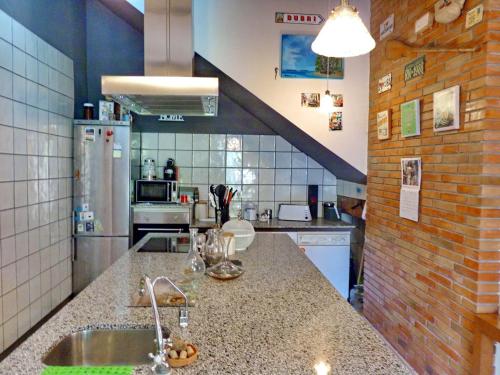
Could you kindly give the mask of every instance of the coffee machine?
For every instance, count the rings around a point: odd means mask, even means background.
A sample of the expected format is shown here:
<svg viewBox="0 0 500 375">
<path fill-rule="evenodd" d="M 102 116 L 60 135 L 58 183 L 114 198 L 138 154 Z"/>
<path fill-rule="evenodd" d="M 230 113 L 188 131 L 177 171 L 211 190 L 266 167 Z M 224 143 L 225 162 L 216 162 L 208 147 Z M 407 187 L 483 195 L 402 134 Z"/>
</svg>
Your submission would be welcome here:
<svg viewBox="0 0 500 375">
<path fill-rule="evenodd" d="M 175 160 L 171 158 L 169 158 L 165 167 L 164 168 L 164 180 L 171 181 L 176 181 L 177 179 L 177 168 L 175 164 Z"/>
</svg>

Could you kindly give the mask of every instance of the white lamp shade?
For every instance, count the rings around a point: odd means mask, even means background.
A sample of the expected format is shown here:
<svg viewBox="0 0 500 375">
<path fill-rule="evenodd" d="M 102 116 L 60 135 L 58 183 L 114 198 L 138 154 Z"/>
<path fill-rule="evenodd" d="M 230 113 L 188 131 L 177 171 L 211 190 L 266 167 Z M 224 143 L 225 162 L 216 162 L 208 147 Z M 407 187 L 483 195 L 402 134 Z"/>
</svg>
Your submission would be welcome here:
<svg viewBox="0 0 500 375">
<path fill-rule="evenodd" d="M 333 99 L 328 91 L 323 95 L 321 96 L 320 101 L 320 111 L 324 113 L 329 113 L 327 114 L 334 112 Z"/>
<path fill-rule="evenodd" d="M 340 5 L 333 11 L 315 39 L 312 44 L 312 50 L 317 54 L 329 57 L 338 57 L 336 58 L 359 56 L 370 52 L 376 45 L 375 41 L 367 29 L 356 10 L 348 5 Z"/>
</svg>

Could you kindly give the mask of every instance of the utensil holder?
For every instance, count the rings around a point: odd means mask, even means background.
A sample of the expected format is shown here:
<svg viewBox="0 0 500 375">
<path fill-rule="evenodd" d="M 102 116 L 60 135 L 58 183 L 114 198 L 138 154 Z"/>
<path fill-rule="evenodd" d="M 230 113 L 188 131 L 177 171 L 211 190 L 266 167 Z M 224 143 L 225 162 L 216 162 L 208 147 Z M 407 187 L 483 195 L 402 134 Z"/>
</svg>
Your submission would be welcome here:
<svg viewBox="0 0 500 375">
<path fill-rule="evenodd" d="M 230 220 L 229 210 L 229 206 L 226 206 L 221 209 L 221 217 L 220 215 L 221 221 L 221 225 L 222 225 L 228 221 Z"/>
</svg>

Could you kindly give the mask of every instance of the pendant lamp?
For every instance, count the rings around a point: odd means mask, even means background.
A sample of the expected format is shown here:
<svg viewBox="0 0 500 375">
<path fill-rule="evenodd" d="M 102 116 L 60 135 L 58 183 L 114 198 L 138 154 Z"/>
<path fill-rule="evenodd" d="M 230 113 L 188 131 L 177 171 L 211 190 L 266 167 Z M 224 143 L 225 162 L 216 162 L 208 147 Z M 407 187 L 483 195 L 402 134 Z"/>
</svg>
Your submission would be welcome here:
<svg viewBox="0 0 500 375">
<path fill-rule="evenodd" d="M 350 5 L 347 0 L 341 0 L 341 4 L 332 11 L 328 19 L 313 42 L 311 47 L 313 52 L 319 55 L 338 58 L 359 56 L 368 53 L 375 48 L 376 43 L 361 19 L 356 8 Z"/>
<path fill-rule="evenodd" d="M 329 76 L 330 57 L 327 57 L 327 78 L 326 76 L 327 84 L 325 94 L 320 97 L 320 105 L 319 110 L 324 113 L 330 114 L 334 111 L 333 100 L 333 99 L 328 88 Z"/>
</svg>

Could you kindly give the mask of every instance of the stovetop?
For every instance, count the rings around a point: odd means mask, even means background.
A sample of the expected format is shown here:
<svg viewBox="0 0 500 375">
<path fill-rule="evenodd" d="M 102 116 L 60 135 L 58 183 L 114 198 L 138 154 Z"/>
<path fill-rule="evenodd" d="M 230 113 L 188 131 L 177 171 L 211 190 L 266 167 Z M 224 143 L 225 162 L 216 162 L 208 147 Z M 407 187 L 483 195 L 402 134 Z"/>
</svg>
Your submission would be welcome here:
<svg viewBox="0 0 500 375">
<path fill-rule="evenodd" d="M 189 237 L 185 237 L 177 238 L 173 237 L 167 238 L 159 237 L 155 237 L 150 239 L 136 251 L 138 252 L 144 252 L 167 253 L 188 253 L 189 249 L 190 241 Z"/>
</svg>

